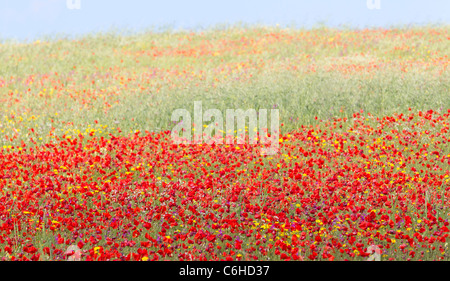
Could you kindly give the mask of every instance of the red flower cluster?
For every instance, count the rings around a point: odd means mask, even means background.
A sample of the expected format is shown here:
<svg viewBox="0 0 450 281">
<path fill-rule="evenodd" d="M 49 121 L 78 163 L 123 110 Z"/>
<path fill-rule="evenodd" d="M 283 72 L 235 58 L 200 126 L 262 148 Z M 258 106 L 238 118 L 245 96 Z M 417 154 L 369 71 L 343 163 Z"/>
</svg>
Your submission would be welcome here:
<svg viewBox="0 0 450 281">
<path fill-rule="evenodd" d="M 0 150 L 0 252 L 4 260 L 60 260 L 76 256 L 83 260 L 326 260 L 367 259 L 371 253 L 367 249 L 373 245 L 381 249 L 381 259 L 448 259 L 447 244 L 449 233 L 449 170 L 450 158 L 449 135 L 449 113 L 422 112 L 376 118 L 370 115 L 355 114 L 353 120 L 339 119 L 312 127 L 303 127 L 280 137 L 280 154 L 273 156 L 261 156 L 258 145 L 173 145 L 169 132 L 137 134 L 127 136 L 60 138 L 55 142 L 42 145 L 13 147 Z"/>
</svg>

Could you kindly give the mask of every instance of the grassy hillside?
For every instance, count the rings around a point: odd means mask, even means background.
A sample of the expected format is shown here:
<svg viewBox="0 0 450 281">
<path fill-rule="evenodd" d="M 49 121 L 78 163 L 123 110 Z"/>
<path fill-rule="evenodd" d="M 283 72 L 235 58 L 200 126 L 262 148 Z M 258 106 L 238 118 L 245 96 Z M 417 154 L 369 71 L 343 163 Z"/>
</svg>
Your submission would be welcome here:
<svg viewBox="0 0 450 281">
<path fill-rule="evenodd" d="M 100 34 L 83 37 L 76 40 L 55 40 L 30 44 L 4 43 L 0 45 L 0 113 L 0 132 L 9 137 L 0 139 L 0 145 L 11 145 L 20 140 L 28 140 L 32 135 L 28 129 L 32 128 L 46 141 L 50 132 L 72 135 L 97 129 L 96 134 L 118 133 L 117 127 L 123 132 L 172 130 L 173 124 L 170 119 L 173 109 L 184 108 L 193 111 L 193 101 L 202 101 L 204 110 L 215 107 L 223 112 L 227 109 L 279 109 L 284 133 L 302 125 L 317 124 L 318 120 L 351 117 L 353 113 L 363 111 L 379 116 L 416 110 L 441 110 L 450 108 L 449 27 L 428 28 L 345 30 L 330 29 L 298 30 L 256 27 L 248 29 L 235 28 L 194 33 L 182 32 L 151 33 L 123 36 L 112 34 Z"/>
</svg>

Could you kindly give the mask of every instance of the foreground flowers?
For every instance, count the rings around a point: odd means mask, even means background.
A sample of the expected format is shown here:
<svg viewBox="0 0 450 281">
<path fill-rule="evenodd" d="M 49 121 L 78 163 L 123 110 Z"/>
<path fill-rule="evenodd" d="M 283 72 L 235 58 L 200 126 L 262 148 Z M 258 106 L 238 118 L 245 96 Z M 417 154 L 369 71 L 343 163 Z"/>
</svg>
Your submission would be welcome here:
<svg viewBox="0 0 450 281">
<path fill-rule="evenodd" d="M 55 137 L 55 141 L 43 144 L 14 146 L 0 149 L 0 241 L 3 260 L 301 260 L 366 260 L 379 251 L 381 260 L 448 260 L 449 177 L 450 173 L 449 112 L 430 112 L 412 112 L 379 118 L 363 113 L 355 114 L 351 120 L 338 119 L 315 126 L 301 128 L 280 136 L 280 154 L 268 157 L 260 156 L 258 145 L 173 145 L 168 131 L 160 133 L 137 133 L 126 136 L 89 137 L 81 134 L 76 137 Z"/>
</svg>

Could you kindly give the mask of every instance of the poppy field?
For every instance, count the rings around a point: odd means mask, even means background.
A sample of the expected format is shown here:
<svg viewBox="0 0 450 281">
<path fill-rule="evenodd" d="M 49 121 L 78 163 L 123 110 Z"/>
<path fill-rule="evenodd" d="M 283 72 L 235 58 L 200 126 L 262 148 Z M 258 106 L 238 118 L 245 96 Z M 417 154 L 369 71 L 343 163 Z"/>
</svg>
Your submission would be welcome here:
<svg viewBox="0 0 450 281">
<path fill-rule="evenodd" d="M 447 26 L 380 29 L 298 29 L 236 26 L 224 29 L 211 29 L 199 32 L 147 32 L 136 34 L 103 33 L 74 38 L 48 39 L 27 43 L 0 40 L 0 256 L 3 261 L 48 261 L 71 260 L 96 261 L 279 261 L 355 261 L 449 260 L 450 174 L 450 30 Z M 194 101 L 202 101 L 204 108 L 233 109 L 278 109 L 280 114 L 279 152 L 274 155 L 261 155 L 262 144 L 175 144 L 171 137 L 173 111 L 182 108 L 192 112 Z"/>
</svg>

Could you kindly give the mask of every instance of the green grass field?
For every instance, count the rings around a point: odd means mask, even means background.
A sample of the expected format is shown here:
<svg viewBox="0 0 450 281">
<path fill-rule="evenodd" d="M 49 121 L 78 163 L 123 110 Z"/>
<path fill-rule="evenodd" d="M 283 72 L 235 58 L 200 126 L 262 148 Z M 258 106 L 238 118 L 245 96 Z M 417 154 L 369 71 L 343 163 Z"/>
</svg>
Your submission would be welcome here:
<svg viewBox="0 0 450 281">
<path fill-rule="evenodd" d="M 73 134 L 93 129 L 114 133 L 119 126 L 122 132 L 171 130 L 174 124 L 169 120 L 174 109 L 183 108 L 193 111 L 193 101 L 202 101 L 204 108 L 231 109 L 279 109 L 284 132 L 303 126 L 318 123 L 315 119 L 350 118 L 353 113 L 362 111 L 378 116 L 382 116 L 414 110 L 441 110 L 450 108 L 449 89 L 449 27 L 404 29 L 342 30 L 322 28 L 311 30 L 282 29 L 257 27 L 247 29 L 237 28 L 212 30 L 199 33 L 145 33 L 133 35 L 97 34 L 73 40 L 54 40 L 30 44 L 4 43 L 0 45 L 1 70 L 0 106 L 2 121 L 1 133 L 10 136 L 17 136 L 17 140 L 28 140 L 31 133 L 25 129 L 33 126 L 44 141 L 53 125 L 56 134 Z M 12 143 L 3 137 L 0 144 L 7 145 Z"/>
</svg>

